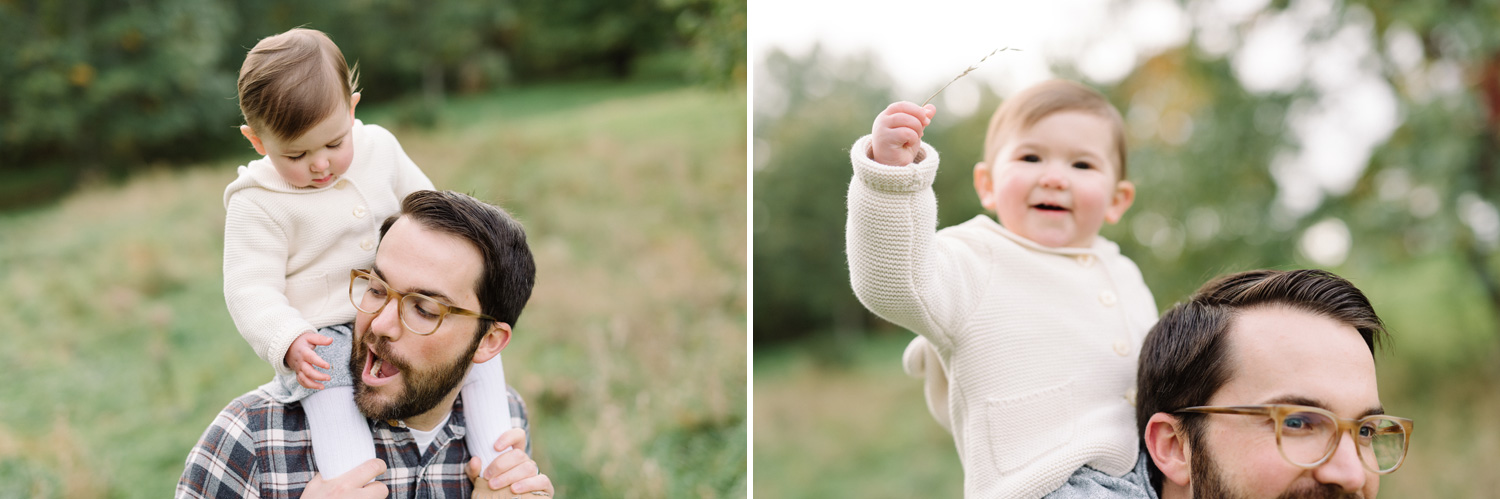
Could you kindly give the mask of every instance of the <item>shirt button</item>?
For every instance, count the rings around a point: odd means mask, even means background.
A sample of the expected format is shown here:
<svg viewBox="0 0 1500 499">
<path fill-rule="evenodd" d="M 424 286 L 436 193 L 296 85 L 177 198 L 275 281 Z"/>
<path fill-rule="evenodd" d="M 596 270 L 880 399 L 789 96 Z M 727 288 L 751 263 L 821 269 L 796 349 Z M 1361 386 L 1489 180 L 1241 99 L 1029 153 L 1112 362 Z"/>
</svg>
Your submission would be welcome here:
<svg viewBox="0 0 1500 499">
<path fill-rule="evenodd" d="M 1137 390 L 1134 388 L 1130 388 L 1125 392 L 1124 397 L 1133 407 L 1136 406 L 1136 400 Z"/>
<path fill-rule="evenodd" d="M 335 185 L 335 188 L 340 190 L 345 189 L 348 185 L 348 181 L 344 179 L 340 179 Z"/>
<path fill-rule="evenodd" d="M 367 212 L 366 208 L 364 206 L 360 205 L 354 208 L 352 213 L 354 217 L 359 218 L 363 218 Z"/>
<path fill-rule="evenodd" d="M 360 248 L 366 251 L 370 251 L 374 248 L 374 244 L 372 240 L 366 239 L 360 243 Z"/>
<path fill-rule="evenodd" d="M 1094 263 L 1094 259 L 1093 255 L 1087 254 L 1076 255 L 1076 260 L 1079 265 L 1086 268 L 1090 267 Z"/>
<path fill-rule="evenodd" d="M 1129 345 L 1125 341 L 1121 340 L 1114 343 L 1113 348 L 1115 353 L 1120 356 L 1126 356 L 1129 352 Z"/>
<path fill-rule="evenodd" d="M 1114 306 L 1117 302 L 1117 298 L 1115 294 L 1110 291 L 1106 290 L 1099 295 L 1099 301 L 1104 305 L 1108 307 Z"/>
</svg>

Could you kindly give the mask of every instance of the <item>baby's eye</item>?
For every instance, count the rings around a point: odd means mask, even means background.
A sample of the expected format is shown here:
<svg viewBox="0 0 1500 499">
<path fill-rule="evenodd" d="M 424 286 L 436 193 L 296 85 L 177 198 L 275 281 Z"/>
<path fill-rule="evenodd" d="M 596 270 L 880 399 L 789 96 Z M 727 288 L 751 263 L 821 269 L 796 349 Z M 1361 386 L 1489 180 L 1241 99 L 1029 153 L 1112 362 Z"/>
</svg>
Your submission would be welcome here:
<svg viewBox="0 0 1500 499">
<path fill-rule="evenodd" d="M 296 155 L 297 156 L 287 156 L 288 159 L 293 160 L 298 160 L 306 156 L 306 155 L 305 151 L 304 153 Z"/>
<path fill-rule="evenodd" d="M 1079 161 L 1080 162 L 1075 162 L 1072 166 L 1077 169 L 1088 169 L 1093 168 L 1091 164 L 1087 162 Z"/>
<path fill-rule="evenodd" d="M 342 144 L 342 140 L 340 142 L 328 145 L 327 147 L 330 149 L 335 149 L 339 148 Z"/>
<path fill-rule="evenodd" d="M 1027 154 L 1021 157 L 1021 161 L 1036 163 L 1041 161 L 1040 156 L 1033 154 Z"/>
</svg>

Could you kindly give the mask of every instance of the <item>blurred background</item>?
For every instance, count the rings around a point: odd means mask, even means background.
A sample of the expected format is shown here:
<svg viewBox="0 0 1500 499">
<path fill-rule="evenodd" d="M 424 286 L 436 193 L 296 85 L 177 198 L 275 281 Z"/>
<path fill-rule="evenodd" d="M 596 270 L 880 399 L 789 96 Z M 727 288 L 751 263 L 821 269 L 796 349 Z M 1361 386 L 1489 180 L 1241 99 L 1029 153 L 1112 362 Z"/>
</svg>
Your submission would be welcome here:
<svg viewBox="0 0 1500 499">
<path fill-rule="evenodd" d="M 466 192 L 506 208 L 526 225 L 539 268 L 538 285 L 505 356 L 509 380 L 528 401 L 536 460 L 568 497 L 745 497 L 747 488 L 746 241 L 746 3 L 742 0 L 490 0 L 317 2 L 210 0 L 0 2 L 0 279 L 0 498 L 166 497 L 172 494 L 188 451 L 221 408 L 273 375 L 235 332 L 222 298 L 223 188 L 236 177 L 235 168 L 258 157 L 240 135 L 235 80 L 244 55 L 259 39 L 301 25 L 325 31 L 361 69 L 359 119 L 388 127 L 438 187 Z"/>
<path fill-rule="evenodd" d="M 1258 268 L 1327 268 L 1351 280 L 1367 294 L 1394 334 L 1377 359 L 1382 400 L 1389 413 L 1415 418 L 1417 427 L 1407 464 L 1380 484 L 1387 497 L 1492 497 L 1500 482 L 1500 426 L 1500 225 L 1500 31 L 1500 5 L 1484 2 L 1289 0 L 1072 0 L 1053 2 L 804 2 L 757 0 L 752 10 L 753 110 L 755 491 L 774 497 L 880 496 L 903 490 L 941 498 L 961 495 L 961 472 L 951 439 L 926 413 L 919 380 L 904 377 L 898 359 L 911 334 L 867 313 L 851 293 L 843 248 L 849 148 L 890 101 L 920 101 L 999 46 L 1021 49 L 997 54 L 934 99 L 939 113 L 924 138 L 941 151 L 946 163 L 936 182 L 941 228 L 981 213 L 968 171 L 980 158 L 986 123 L 1003 96 L 1052 76 L 1080 80 L 1104 92 L 1126 118 L 1130 178 L 1138 187 L 1137 201 L 1121 222 L 1102 231 L 1139 265 L 1162 310 L 1218 274 Z"/>
</svg>

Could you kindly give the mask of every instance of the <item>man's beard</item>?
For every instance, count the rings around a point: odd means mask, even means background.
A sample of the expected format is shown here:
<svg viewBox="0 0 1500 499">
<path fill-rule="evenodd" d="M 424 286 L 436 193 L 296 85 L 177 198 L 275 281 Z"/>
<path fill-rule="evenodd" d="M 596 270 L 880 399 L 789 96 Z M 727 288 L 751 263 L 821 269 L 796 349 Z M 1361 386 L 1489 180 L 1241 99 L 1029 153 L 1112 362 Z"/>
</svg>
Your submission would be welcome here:
<svg viewBox="0 0 1500 499">
<path fill-rule="evenodd" d="M 1201 449 L 1197 442 L 1201 438 L 1188 440 L 1191 451 L 1191 480 L 1194 499 L 1242 499 L 1250 497 L 1241 491 L 1235 489 L 1228 483 L 1222 470 L 1218 465 L 1216 460 L 1204 444 Z M 1340 499 L 1361 498 L 1361 494 L 1344 492 L 1335 484 L 1314 483 L 1311 487 L 1304 487 L 1294 490 L 1283 492 L 1276 499 Z"/>
<path fill-rule="evenodd" d="M 450 363 L 426 370 L 418 370 L 392 353 L 387 340 L 377 335 L 372 344 L 368 346 L 356 341 L 354 347 L 356 351 L 350 356 L 349 365 L 353 380 L 354 398 L 358 409 L 367 417 L 378 420 L 407 419 L 424 413 L 434 408 L 463 381 L 467 373 L 468 364 L 479 344 L 478 337 L 473 340 L 464 354 L 455 358 Z M 402 376 L 401 390 L 392 397 L 393 401 L 382 405 L 373 389 L 362 382 L 363 370 L 370 350 L 374 350 L 381 361 L 397 368 Z"/>
</svg>

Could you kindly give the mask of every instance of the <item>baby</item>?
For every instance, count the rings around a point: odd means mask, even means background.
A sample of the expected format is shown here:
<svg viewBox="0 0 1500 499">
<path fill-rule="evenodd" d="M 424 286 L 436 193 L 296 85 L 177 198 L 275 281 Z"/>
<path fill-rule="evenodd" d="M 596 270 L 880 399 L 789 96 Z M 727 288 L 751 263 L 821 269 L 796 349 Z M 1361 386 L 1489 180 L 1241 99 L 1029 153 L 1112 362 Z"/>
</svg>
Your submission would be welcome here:
<svg viewBox="0 0 1500 499">
<path fill-rule="evenodd" d="M 1132 204 L 1136 189 L 1125 177 L 1126 156 L 1121 115 L 1100 93 L 1072 81 L 1047 81 L 1007 98 L 991 118 L 982 159 L 973 169 L 974 186 L 984 208 L 998 215 L 999 223 L 983 214 L 956 226 L 936 231 L 937 202 L 932 186 L 939 164 L 938 152 L 920 140 L 937 109 L 904 102 L 892 104 L 875 119 L 872 134 L 856 141 L 850 153 L 855 175 L 848 194 L 847 250 L 854 292 L 869 310 L 920 335 L 907 350 L 908 370 L 928 370 L 928 403 L 935 417 L 951 431 L 963 465 L 965 497 L 1038 497 L 1103 486 L 1147 487 L 1144 483 L 1119 479 L 1134 470 L 1138 452 L 1133 410 L 1136 363 L 1140 344 L 1157 317 L 1153 299 L 1136 266 L 1098 232 L 1104 223 L 1116 223 Z"/>
<path fill-rule="evenodd" d="M 278 402 L 300 402 L 307 415 L 317 469 L 325 479 L 333 478 L 376 456 L 368 422 L 355 406 L 349 362 L 354 306 L 350 270 L 371 268 L 382 221 L 399 211 L 400 201 L 410 192 L 433 189 L 433 184 L 411 160 L 388 130 L 356 120 L 353 113 L 361 94 L 353 92 L 357 81 L 337 46 L 324 33 L 308 29 L 296 29 L 261 40 L 248 54 L 239 73 L 239 104 L 246 123 L 239 130 L 262 158 L 246 164 L 225 191 L 224 295 L 233 321 L 257 354 L 276 369 L 275 380 L 264 387 Z M 502 365 L 498 357 L 473 367 L 462 391 L 467 431 L 465 447 L 487 467 L 498 454 L 491 446 L 511 424 Z M 412 428 L 413 437 L 424 452 L 433 435 Z"/>
</svg>

